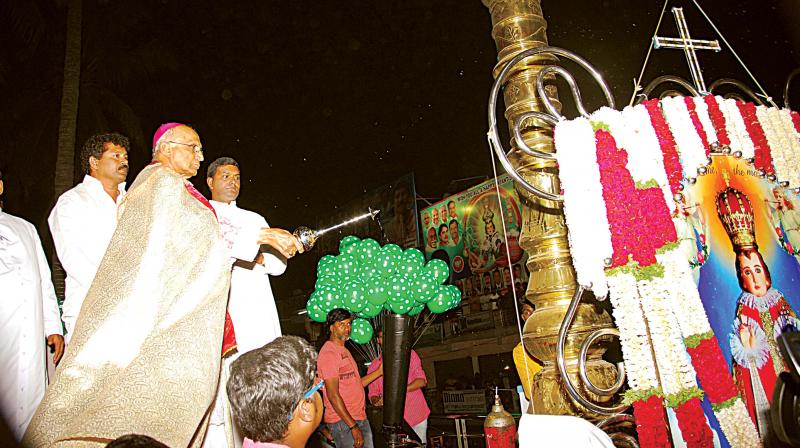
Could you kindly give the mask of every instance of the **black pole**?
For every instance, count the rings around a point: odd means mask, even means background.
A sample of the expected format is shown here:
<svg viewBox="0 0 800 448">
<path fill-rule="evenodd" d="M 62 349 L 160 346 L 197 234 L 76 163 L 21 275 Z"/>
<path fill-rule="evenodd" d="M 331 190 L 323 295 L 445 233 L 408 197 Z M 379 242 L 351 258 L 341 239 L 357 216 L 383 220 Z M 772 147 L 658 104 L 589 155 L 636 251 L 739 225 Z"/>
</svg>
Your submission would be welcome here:
<svg viewBox="0 0 800 448">
<path fill-rule="evenodd" d="M 413 321 L 412 317 L 405 314 L 386 313 L 383 318 L 383 354 L 384 370 L 383 421 L 384 435 L 387 441 L 387 445 L 391 447 L 398 445 L 397 432 L 403 425 L 404 412 L 410 359 L 411 345 L 413 337 L 412 325 Z"/>
</svg>

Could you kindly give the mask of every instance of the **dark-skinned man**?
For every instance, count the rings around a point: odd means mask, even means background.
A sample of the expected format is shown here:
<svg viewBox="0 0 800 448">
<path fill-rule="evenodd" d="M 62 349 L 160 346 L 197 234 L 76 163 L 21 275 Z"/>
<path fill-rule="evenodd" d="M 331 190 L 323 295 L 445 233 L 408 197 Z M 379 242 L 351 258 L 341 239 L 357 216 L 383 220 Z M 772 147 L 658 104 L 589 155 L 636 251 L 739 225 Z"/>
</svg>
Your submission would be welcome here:
<svg viewBox="0 0 800 448">
<path fill-rule="evenodd" d="M 382 367 L 362 378 L 355 361 L 345 345 L 350 336 L 353 317 L 349 311 L 339 308 L 329 311 L 326 324 L 330 333 L 329 338 L 320 350 L 317 362 L 319 376 L 325 381 L 323 395 L 325 406 L 324 421 L 330 430 L 337 448 L 373 448 L 372 433 L 366 414 L 366 402 L 364 388 L 384 373 Z"/>
<path fill-rule="evenodd" d="M 65 341 L 69 344 L 79 312 L 117 225 L 117 207 L 125 193 L 125 182 L 129 168 L 128 162 L 129 140 L 124 136 L 117 133 L 106 133 L 92 136 L 85 143 L 81 152 L 81 161 L 85 176 L 81 183 L 62 194 L 49 215 L 48 222 L 59 260 L 66 274 L 65 296 L 61 316 L 66 330 Z"/>
<path fill-rule="evenodd" d="M 153 139 L 153 162 L 141 171 L 121 202 L 117 227 L 77 319 L 70 346 L 23 439 L 24 446 L 40 447 L 64 444 L 79 446 L 103 446 L 127 433 L 143 434 L 172 447 L 200 446 L 218 385 L 232 258 L 248 258 L 244 253 L 232 253 L 223 240 L 215 214 L 210 204 L 188 180 L 196 174 L 203 159 L 202 143 L 196 130 L 179 123 L 168 123 L 159 127 Z M 289 259 L 302 250 L 302 246 L 289 232 L 281 233 L 256 231 L 249 249 L 251 260 L 255 258 L 261 244 L 268 244 Z"/>
</svg>

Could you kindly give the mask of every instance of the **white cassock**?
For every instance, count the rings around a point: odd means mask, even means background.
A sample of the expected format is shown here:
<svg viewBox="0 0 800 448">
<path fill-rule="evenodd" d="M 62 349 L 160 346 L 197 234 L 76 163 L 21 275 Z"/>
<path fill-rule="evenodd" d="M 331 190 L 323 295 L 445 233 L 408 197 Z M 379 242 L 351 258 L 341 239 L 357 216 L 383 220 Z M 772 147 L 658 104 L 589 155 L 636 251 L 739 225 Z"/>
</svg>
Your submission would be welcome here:
<svg viewBox="0 0 800 448">
<path fill-rule="evenodd" d="M 67 333 L 65 339 L 68 344 L 79 312 L 117 225 L 117 207 L 125 193 L 125 183 L 120 184 L 116 203 L 105 191 L 100 181 L 93 177 L 86 175 L 81 183 L 61 195 L 49 216 L 48 222 L 55 245 L 57 255 L 66 274 L 65 295 L 62 312 L 62 317 Z"/>
<path fill-rule="evenodd" d="M 47 382 L 46 359 L 46 336 L 62 333 L 57 300 L 51 280 L 49 267 L 43 251 L 39 237 L 33 225 L 23 219 L 7 214 L 0 209 L 0 340 L 2 344 L 0 351 L 0 413 L 17 441 L 21 439 L 38 405 L 43 398 Z"/>
<path fill-rule="evenodd" d="M 237 354 L 226 358 L 222 369 L 227 370 L 233 360 L 243 353 L 262 347 L 281 335 L 280 322 L 268 275 L 280 275 L 286 270 L 287 260 L 280 255 L 265 248 L 262 252 L 263 256 L 263 265 L 252 262 L 255 257 L 248 259 L 237 259 L 233 264 L 228 309 L 234 328 L 237 345 Z M 210 202 L 215 209 L 222 233 L 231 254 L 252 254 L 251 248 L 260 228 L 269 227 L 264 217 L 254 212 L 238 208 L 235 201 L 228 204 L 212 200 Z M 229 447 L 232 439 L 235 446 L 241 446 L 242 441 L 232 428 L 227 402 L 223 396 L 227 373 L 223 370 L 219 396 L 210 423 L 204 446 L 210 448 Z"/>
</svg>

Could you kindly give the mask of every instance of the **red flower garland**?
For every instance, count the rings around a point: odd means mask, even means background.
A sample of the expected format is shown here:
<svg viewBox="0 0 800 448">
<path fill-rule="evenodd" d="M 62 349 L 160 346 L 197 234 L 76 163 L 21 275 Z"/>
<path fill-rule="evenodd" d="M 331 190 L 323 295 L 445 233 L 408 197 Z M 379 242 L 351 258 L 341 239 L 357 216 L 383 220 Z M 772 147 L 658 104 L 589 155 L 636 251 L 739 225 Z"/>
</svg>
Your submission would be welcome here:
<svg viewBox="0 0 800 448">
<path fill-rule="evenodd" d="M 799 134 L 800 132 L 800 114 L 796 111 L 791 111 L 790 113 L 795 129 Z"/>
<path fill-rule="evenodd" d="M 695 347 L 686 347 L 691 358 L 700 384 L 706 396 L 712 404 L 720 404 L 737 396 L 738 392 L 727 364 L 723 356 L 716 337 L 712 335 L 710 338 L 704 339 Z"/>
<path fill-rule="evenodd" d="M 663 156 L 663 162 L 672 193 L 674 194 L 680 191 L 680 185 L 683 178 L 683 171 L 677 149 L 677 145 L 660 108 L 658 99 L 653 99 L 644 102 L 643 104 L 649 113 L 652 125 L 655 130 Z"/>
<path fill-rule="evenodd" d="M 717 141 L 722 145 L 730 145 L 730 140 L 726 131 L 726 122 L 723 114 L 720 109 L 715 97 L 712 95 L 707 95 L 702 98 L 706 103 L 708 107 L 709 115 L 716 132 Z"/>
<path fill-rule="evenodd" d="M 662 448 L 671 446 L 671 441 L 667 425 L 666 416 L 661 397 L 654 395 L 645 400 L 639 400 L 633 403 L 633 412 L 636 422 L 636 426 L 640 448 Z"/>
<path fill-rule="evenodd" d="M 703 127 L 696 110 L 696 106 L 693 97 L 684 97 L 684 101 L 686 105 L 693 124 L 702 142 L 706 152 L 706 156 L 710 156 L 710 147 L 707 135 Z"/>
<path fill-rule="evenodd" d="M 603 197 L 606 203 L 607 215 L 609 223 L 613 250 L 612 267 L 627 265 L 630 256 L 641 266 L 648 266 L 657 262 L 655 255 L 657 250 L 669 242 L 675 241 L 677 237 L 666 202 L 660 189 L 656 187 L 637 189 L 635 184 L 627 168 L 627 152 L 617 146 L 615 139 L 609 132 L 603 129 L 598 129 L 595 134 L 597 145 L 597 158 L 599 166 Z"/>
<path fill-rule="evenodd" d="M 763 170 L 768 174 L 774 174 L 774 167 L 770 148 L 762 127 L 756 115 L 756 107 L 754 103 L 747 103 L 736 101 L 737 106 L 742 116 L 746 128 L 750 137 L 754 144 L 754 156 L 755 160 L 754 164 L 756 168 Z"/>
<path fill-rule="evenodd" d="M 713 434 L 707 423 L 699 398 L 695 397 L 680 405 L 675 409 L 676 415 L 681 433 L 687 447 L 692 448 L 709 448 L 714 447 L 714 441 Z"/>
</svg>

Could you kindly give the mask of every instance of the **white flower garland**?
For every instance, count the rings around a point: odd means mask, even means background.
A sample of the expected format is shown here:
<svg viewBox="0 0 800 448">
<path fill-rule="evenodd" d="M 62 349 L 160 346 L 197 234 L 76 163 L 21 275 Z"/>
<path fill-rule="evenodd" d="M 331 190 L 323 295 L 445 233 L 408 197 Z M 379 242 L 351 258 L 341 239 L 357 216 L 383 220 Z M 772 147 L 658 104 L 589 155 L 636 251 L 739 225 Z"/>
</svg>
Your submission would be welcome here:
<svg viewBox="0 0 800 448">
<path fill-rule="evenodd" d="M 716 142 L 718 142 L 717 134 L 710 117 L 708 106 L 702 97 L 691 97 L 690 99 L 694 104 L 696 113 L 706 135 L 709 144 Z"/>
<path fill-rule="evenodd" d="M 628 383 L 632 390 L 641 391 L 658 388 L 659 384 L 654 361 L 651 351 L 647 328 L 641 309 L 636 279 L 632 274 L 624 272 L 617 272 L 607 277 L 615 322 L 620 333 L 620 341 L 622 348 L 626 374 Z"/>
<path fill-rule="evenodd" d="M 663 112 L 671 132 L 674 137 L 683 168 L 684 177 L 696 177 L 698 168 L 706 164 L 706 149 L 700 137 L 697 132 L 685 103 L 682 97 L 666 97 L 661 102 Z"/>
<path fill-rule="evenodd" d="M 778 115 L 777 120 L 773 120 L 773 112 L 779 112 L 779 110 L 761 105 L 756 107 L 756 115 L 764 132 L 772 157 L 773 164 L 777 178 L 783 180 L 789 179 L 792 174 L 786 160 L 787 152 L 782 150 L 781 146 L 782 134 L 779 122 L 780 118 Z"/>
<path fill-rule="evenodd" d="M 626 139 L 629 143 L 628 152 L 628 168 L 634 180 L 643 183 L 654 180 L 661 189 L 671 214 L 675 209 L 675 205 L 663 162 L 663 156 L 655 130 L 652 125 L 649 113 L 643 105 L 639 104 L 633 107 L 627 106 L 622 112 L 625 125 L 624 129 L 627 135 Z"/>
<path fill-rule="evenodd" d="M 753 158 L 755 155 L 755 148 L 747 130 L 744 120 L 734 99 L 724 99 L 718 96 L 714 96 L 724 116 L 726 123 L 726 127 L 731 143 L 731 147 L 732 151 L 741 150 L 743 158 Z"/>
<path fill-rule="evenodd" d="M 759 436 L 750 418 L 747 410 L 742 400 L 738 397 L 732 405 L 715 413 L 721 428 L 731 446 L 739 448 L 757 448 L 762 446 Z"/>
<path fill-rule="evenodd" d="M 670 305 L 670 285 L 666 277 L 654 277 L 650 279 L 637 281 L 642 306 L 649 325 L 651 340 L 660 342 L 653 347 L 663 390 L 666 395 L 676 394 L 687 388 L 697 387 L 696 374 L 684 345 L 677 319 Z"/>
<path fill-rule="evenodd" d="M 657 254 L 656 258 L 665 267 L 665 278 L 669 280 L 671 287 L 668 295 L 673 313 L 680 318 L 677 323 L 683 338 L 706 333 L 712 331 L 709 322 L 689 266 L 679 249 L 671 249 L 662 254 Z"/>
<path fill-rule="evenodd" d="M 800 133 L 795 129 L 790 110 L 786 109 L 779 109 L 773 116 L 777 125 L 781 130 L 780 135 L 786 138 L 776 150 L 784 152 L 784 157 L 789 167 L 791 174 L 786 178 L 781 180 L 786 180 L 790 182 L 790 186 L 795 187 L 800 186 L 800 156 Z"/>
<path fill-rule="evenodd" d="M 604 271 L 604 260 L 613 256 L 610 230 L 605 202 L 602 195 L 602 187 L 596 153 L 595 133 L 590 122 L 582 117 L 574 120 L 560 122 L 553 131 L 556 148 L 556 158 L 559 164 L 559 175 L 564 196 L 564 211 L 567 224 L 572 258 L 578 281 L 581 285 L 589 286 L 597 297 L 607 296 L 608 291 Z M 587 215 L 593 218 L 586 219 Z"/>
</svg>

